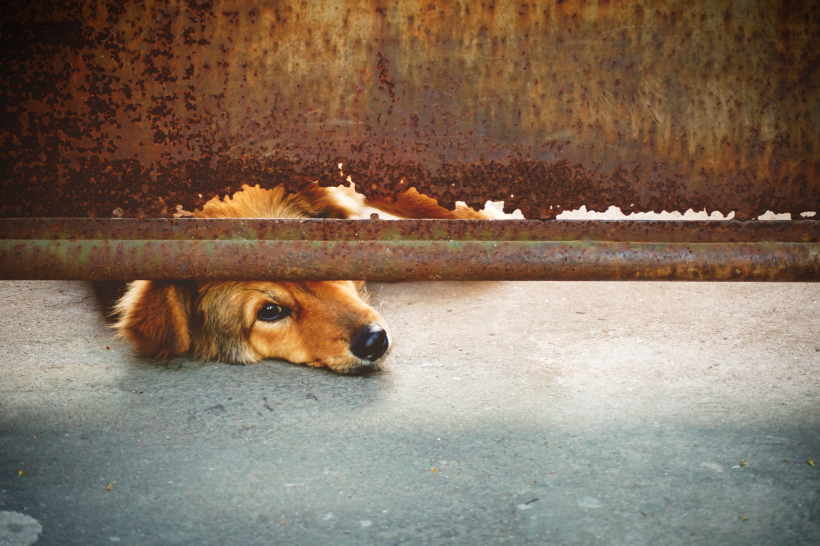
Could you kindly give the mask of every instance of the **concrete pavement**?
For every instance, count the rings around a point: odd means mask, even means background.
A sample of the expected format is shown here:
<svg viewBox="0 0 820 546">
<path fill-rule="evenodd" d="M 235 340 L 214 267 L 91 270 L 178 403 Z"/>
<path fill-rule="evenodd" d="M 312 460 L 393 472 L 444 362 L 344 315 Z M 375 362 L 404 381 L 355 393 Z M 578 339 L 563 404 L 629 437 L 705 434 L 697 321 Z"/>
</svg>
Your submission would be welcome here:
<svg viewBox="0 0 820 546">
<path fill-rule="evenodd" d="M 112 339 L 89 285 L 75 282 L 1 282 L 0 297 L 0 543 L 5 546 L 133 544 L 267 545 L 272 544 L 626 544 L 820 544 L 820 468 L 807 462 L 820 459 L 820 286 L 805 284 L 617 283 L 436 283 L 370 284 L 371 301 L 389 322 L 394 343 L 381 374 L 355 379 L 275 361 L 242 367 L 175 359 L 167 365 L 135 356 L 127 343 Z"/>
</svg>

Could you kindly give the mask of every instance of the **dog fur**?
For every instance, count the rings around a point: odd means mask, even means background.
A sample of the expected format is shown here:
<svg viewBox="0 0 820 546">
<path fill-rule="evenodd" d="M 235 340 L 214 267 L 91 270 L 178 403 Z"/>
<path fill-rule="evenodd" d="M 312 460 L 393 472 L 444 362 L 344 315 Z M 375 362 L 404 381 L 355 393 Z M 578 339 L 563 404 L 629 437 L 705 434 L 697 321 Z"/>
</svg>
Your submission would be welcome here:
<svg viewBox="0 0 820 546">
<path fill-rule="evenodd" d="M 364 282 L 344 281 L 297 282 L 194 282 L 138 281 L 131 282 L 114 308 L 118 335 L 132 342 L 142 355 L 165 359 L 191 352 L 197 359 L 246 364 L 265 359 L 281 359 L 314 367 L 326 367 L 343 375 L 374 372 L 390 344 L 386 324 L 380 315 L 365 302 Z M 298 193 L 287 195 L 282 188 L 266 189 L 246 186 L 232 197 L 215 198 L 193 213 L 182 212 L 178 215 L 199 218 L 367 218 L 375 211 L 383 218 L 436 218 L 485 219 L 489 214 L 475 211 L 461 204 L 452 211 L 439 207 L 436 201 L 410 189 L 395 200 L 369 201 L 355 191 L 353 185 L 326 189 L 310 183 Z"/>
</svg>

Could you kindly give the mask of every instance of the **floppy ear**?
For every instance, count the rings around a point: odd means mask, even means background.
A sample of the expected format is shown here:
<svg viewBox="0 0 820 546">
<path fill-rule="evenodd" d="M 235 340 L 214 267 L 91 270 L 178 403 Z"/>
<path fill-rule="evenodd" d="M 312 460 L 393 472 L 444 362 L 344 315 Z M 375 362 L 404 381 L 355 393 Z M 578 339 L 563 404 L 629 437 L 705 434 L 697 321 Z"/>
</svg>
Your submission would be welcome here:
<svg viewBox="0 0 820 546">
<path fill-rule="evenodd" d="M 191 283 L 159 281 L 134 281 L 129 285 L 125 294 L 114 307 L 120 319 L 113 327 L 118 330 L 118 335 L 134 343 L 141 354 L 162 358 L 170 358 L 178 354 L 186 352 L 190 346 L 190 337 L 189 326 L 192 301 L 196 287 Z"/>
</svg>

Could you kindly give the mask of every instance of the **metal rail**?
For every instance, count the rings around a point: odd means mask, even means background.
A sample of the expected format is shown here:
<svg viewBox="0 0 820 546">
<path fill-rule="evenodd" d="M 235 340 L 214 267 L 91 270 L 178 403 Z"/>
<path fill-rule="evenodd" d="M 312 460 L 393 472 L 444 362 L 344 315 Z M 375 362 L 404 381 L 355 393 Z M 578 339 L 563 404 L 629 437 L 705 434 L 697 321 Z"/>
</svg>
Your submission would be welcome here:
<svg viewBox="0 0 820 546">
<path fill-rule="evenodd" d="M 354 279 L 381 281 L 436 280 L 693 280 L 716 281 L 820 281 L 820 222 L 691 222 L 475 221 L 429 220 L 395 221 L 301 220 L 178 220 L 0 219 L 0 279 L 60 279 L 107 280 L 160 279 L 231 280 L 317 280 Z"/>
</svg>

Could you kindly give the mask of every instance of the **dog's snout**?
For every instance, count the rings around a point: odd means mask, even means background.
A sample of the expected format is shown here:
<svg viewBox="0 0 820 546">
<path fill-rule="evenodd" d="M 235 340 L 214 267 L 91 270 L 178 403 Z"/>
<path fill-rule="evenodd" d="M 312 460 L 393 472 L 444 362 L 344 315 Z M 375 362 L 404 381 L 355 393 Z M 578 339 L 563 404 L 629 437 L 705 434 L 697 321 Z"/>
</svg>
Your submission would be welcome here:
<svg viewBox="0 0 820 546">
<path fill-rule="evenodd" d="M 380 326 L 376 324 L 370 324 L 363 327 L 356 333 L 351 342 L 350 347 L 350 352 L 359 358 L 372 362 L 377 360 L 384 355 L 389 346 L 389 343 L 386 331 Z"/>
</svg>

